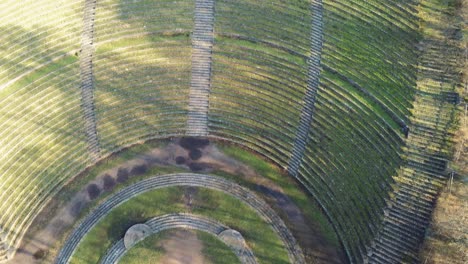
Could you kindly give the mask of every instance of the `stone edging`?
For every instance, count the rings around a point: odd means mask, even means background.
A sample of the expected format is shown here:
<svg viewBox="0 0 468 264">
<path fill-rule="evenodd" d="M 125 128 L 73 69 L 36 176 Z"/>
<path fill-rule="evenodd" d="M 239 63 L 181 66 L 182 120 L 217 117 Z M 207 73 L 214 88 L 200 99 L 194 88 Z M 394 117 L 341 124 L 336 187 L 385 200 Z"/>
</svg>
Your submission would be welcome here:
<svg viewBox="0 0 468 264">
<path fill-rule="evenodd" d="M 233 182 L 219 177 L 201 174 L 187 173 L 179 173 L 153 177 L 141 181 L 127 187 L 116 193 L 96 208 L 75 228 L 66 241 L 54 263 L 61 264 L 68 263 L 75 250 L 85 235 L 103 218 L 115 207 L 138 195 L 152 190 L 175 186 L 188 186 L 199 187 L 218 190 L 235 197 L 251 207 L 262 219 L 268 223 L 279 237 L 285 246 L 291 263 L 300 264 L 306 263 L 301 249 L 292 234 L 281 219 L 269 205 L 251 191 Z"/>
<path fill-rule="evenodd" d="M 145 225 L 149 227 L 151 231 L 151 233 L 146 234 L 145 238 L 151 235 L 156 234 L 164 230 L 179 228 L 183 228 L 199 230 L 213 235 L 227 245 L 239 259 L 244 264 L 256 264 L 257 262 L 253 253 L 246 244 L 242 236 L 240 234 L 240 243 L 232 243 L 231 241 L 224 239 L 226 232 L 232 231 L 237 232 L 213 220 L 192 214 L 182 213 L 177 213 L 173 214 L 168 214 L 156 217 L 147 221 Z M 109 249 L 100 264 L 112 264 L 117 263 L 134 244 L 126 246 L 124 242 L 125 238 L 118 241 Z"/>
</svg>

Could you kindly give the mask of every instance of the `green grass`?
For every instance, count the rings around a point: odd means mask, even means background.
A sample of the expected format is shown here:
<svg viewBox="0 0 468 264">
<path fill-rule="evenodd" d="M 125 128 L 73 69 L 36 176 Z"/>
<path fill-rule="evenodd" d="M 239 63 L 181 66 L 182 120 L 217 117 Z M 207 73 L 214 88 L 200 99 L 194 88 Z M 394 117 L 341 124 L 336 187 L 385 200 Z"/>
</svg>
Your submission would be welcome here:
<svg viewBox="0 0 468 264">
<path fill-rule="evenodd" d="M 132 264 L 159 263 L 162 257 L 167 253 L 162 243 L 171 238 L 177 229 L 165 230 L 150 236 L 141 241 L 125 253 L 125 254 L 119 261 L 120 264 Z M 204 263 L 209 264 L 236 264 L 240 262 L 236 255 L 235 255 L 229 247 L 216 237 L 210 234 L 196 230 L 190 231 L 194 233 L 201 242 L 203 247 L 202 252 L 204 259 Z"/>
<path fill-rule="evenodd" d="M 119 264 L 133 264 L 158 263 L 164 255 L 165 251 L 163 247 L 158 243 L 167 238 L 169 231 L 166 230 L 156 234 L 150 236 L 141 241 L 125 253 L 125 255 L 119 260 Z"/>
<path fill-rule="evenodd" d="M 135 224 L 140 223 L 159 215 L 187 211 L 183 202 L 183 189 L 179 187 L 171 187 L 144 193 L 115 208 L 90 231 L 85 237 L 72 258 L 71 263 L 76 264 L 97 263 L 114 241 L 122 238 L 128 228 Z M 263 221 L 254 211 L 240 201 L 221 192 L 200 188 L 194 199 L 192 213 L 214 219 L 240 232 L 244 237 L 247 243 L 261 263 L 288 263 L 288 256 L 281 242 L 270 226 Z"/>
<path fill-rule="evenodd" d="M 216 237 L 210 234 L 198 231 L 197 233 L 198 239 L 202 241 L 204 246 L 202 251 L 205 258 L 207 264 L 240 264 L 240 262 L 236 255 L 230 250 L 228 246 L 227 246 Z"/>
<path fill-rule="evenodd" d="M 164 248 L 158 245 L 158 241 L 159 242 L 167 237 L 167 231 L 164 231 L 146 238 L 142 241 L 126 252 L 125 254 L 119 261 L 120 264 L 133 264 L 154 263 L 158 263 L 165 254 Z"/>
<path fill-rule="evenodd" d="M 392 25 L 369 11 L 378 9 L 373 7 L 366 10 L 360 6 L 362 4 L 349 1 L 341 1 L 336 3 L 332 2 L 325 3 L 324 19 L 325 23 L 324 29 L 325 39 L 322 57 L 322 63 L 333 68 L 342 74 L 352 79 L 373 94 L 401 118 L 406 120 L 413 98 L 414 90 L 410 88 L 415 86 L 415 72 L 411 70 L 410 66 L 415 65 L 417 59 L 417 55 L 412 45 L 419 36 L 415 29 L 409 30 L 406 26 L 398 25 L 401 20 L 393 19 Z M 343 8 L 345 4 L 353 6 L 369 17 L 365 17 L 361 14 L 347 14 L 336 7 Z M 390 8 L 383 7 L 384 11 L 392 14 Z M 337 15 L 346 16 L 345 20 Z M 387 6 L 394 6 L 392 2 Z M 364 30 L 368 34 L 361 34 Z M 404 22 L 417 22 L 409 20 Z"/>
</svg>

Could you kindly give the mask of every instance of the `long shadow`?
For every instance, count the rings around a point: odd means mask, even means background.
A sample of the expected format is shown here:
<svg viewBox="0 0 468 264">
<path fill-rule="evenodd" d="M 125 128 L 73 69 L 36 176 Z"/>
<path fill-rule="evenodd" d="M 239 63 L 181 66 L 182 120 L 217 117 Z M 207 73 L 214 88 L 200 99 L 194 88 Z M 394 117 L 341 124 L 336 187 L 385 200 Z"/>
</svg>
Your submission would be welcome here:
<svg viewBox="0 0 468 264">
<path fill-rule="evenodd" d="M 35 73 L 45 69 L 55 62 L 62 59 L 67 56 L 77 54 L 78 50 L 73 46 L 59 46 L 64 44 L 59 41 L 55 42 L 46 42 L 46 37 L 59 29 L 36 25 L 31 29 L 27 29 L 17 25 L 9 24 L 0 26 L 0 32 L 9 32 L 1 37 L 0 52 L 0 66 L 1 70 L 0 75 L 0 95 L 4 94 L 3 89 L 15 90 L 10 86 L 17 86 L 26 81 L 22 80 Z"/>
<path fill-rule="evenodd" d="M 193 14 L 187 14 L 191 2 L 187 1 L 176 2 L 168 1 L 116 1 L 108 3 L 98 3 L 95 17 L 100 18 L 100 12 L 113 10 L 116 16 L 112 21 L 116 27 L 114 31 L 115 35 L 123 38 L 113 40 L 100 36 L 100 32 L 106 29 L 106 25 L 96 20 L 95 29 L 95 38 L 103 42 L 102 47 L 98 41 L 95 57 L 95 80 L 97 128 L 101 145 L 104 153 L 110 153 L 140 141 L 177 135 L 182 136 L 185 132 L 190 74 L 190 63 L 180 69 L 170 64 L 190 62 L 190 33 Z M 118 48 L 130 48 L 133 52 L 140 49 L 131 45 L 146 44 L 148 48 L 147 60 L 133 56 L 132 53 L 128 53 Z M 187 57 L 183 57 L 172 50 L 157 50 L 162 46 L 173 45 L 176 50 L 175 44 L 188 50 Z M 100 68 L 99 63 L 109 63 L 113 61 L 113 65 L 106 69 Z M 125 138 L 116 138 L 116 134 L 126 134 Z M 131 32 L 144 33 L 144 35 L 136 35 Z M 168 88 L 173 90 L 168 94 Z M 117 34 L 121 31 L 122 35 Z"/>
<path fill-rule="evenodd" d="M 421 6 L 427 16 L 434 16 L 429 22 L 423 21 L 422 29 L 425 39 L 419 44 L 422 52 L 419 59 L 420 67 L 418 74 L 418 85 L 414 105 L 414 109 L 418 110 L 411 119 L 414 130 L 407 141 L 406 161 L 403 167 L 411 171 L 402 173 L 402 180 L 398 181 L 394 191 L 395 202 L 389 209 L 390 215 L 398 216 L 405 220 L 395 223 L 391 216 L 386 219 L 386 225 L 396 227 L 396 231 L 392 231 L 407 245 L 405 249 L 388 247 L 384 249 L 404 261 L 418 261 L 418 251 L 431 217 L 431 213 L 441 186 L 444 186 L 448 176 L 448 162 L 453 152 L 452 136 L 449 131 L 456 127 L 459 98 L 457 91 L 460 85 L 461 77 L 459 69 L 462 64 L 459 60 L 463 51 L 457 43 L 459 37 L 457 28 L 449 25 L 448 21 L 457 18 L 452 18 L 453 7 L 447 6 L 447 2 L 428 1 Z M 376 241 L 376 247 L 382 246 L 380 241 Z M 381 231 L 385 237 L 387 231 Z"/>
<path fill-rule="evenodd" d="M 76 45 L 67 45 L 58 40 L 54 42 L 46 42 L 46 38 L 55 32 L 60 32 L 58 28 L 39 26 L 28 29 L 14 25 L 0 26 L 0 32 L 8 32 L 0 45 L 0 53 L 6 56 L 0 56 L 0 65 L 2 72 L 0 87 L 0 113 L 2 125 L 2 136 L 5 140 L 0 149 L 4 154 L 1 159 L 0 174 L 0 181 L 9 184 L 3 188 L 8 189 L 8 198 L 2 199 L 2 208 L 16 200 L 15 207 L 2 212 L 2 221 L 0 225 L 7 229 L 10 246 L 16 247 L 31 224 L 32 220 L 56 192 L 62 187 L 63 183 L 87 165 L 87 155 L 83 150 L 83 139 L 82 121 L 79 110 L 78 76 L 79 70 Z"/>
</svg>

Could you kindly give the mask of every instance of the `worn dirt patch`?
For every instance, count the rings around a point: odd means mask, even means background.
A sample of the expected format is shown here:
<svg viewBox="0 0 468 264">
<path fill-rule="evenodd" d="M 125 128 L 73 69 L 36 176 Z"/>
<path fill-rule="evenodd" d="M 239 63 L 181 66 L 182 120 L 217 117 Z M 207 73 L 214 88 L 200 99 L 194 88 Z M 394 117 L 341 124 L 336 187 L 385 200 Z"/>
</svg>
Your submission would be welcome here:
<svg viewBox="0 0 468 264">
<path fill-rule="evenodd" d="M 170 236 L 162 241 L 160 241 L 158 246 L 162 247 L 165 252 L 159 263 L 162 264 L 201 264 L 205 263 L 204 258 L 202 251 L 203 247 L 203 242 L 199 240 L 195 232 L 185 229 L 178 229 L 170 231 Z"/>
</svg>

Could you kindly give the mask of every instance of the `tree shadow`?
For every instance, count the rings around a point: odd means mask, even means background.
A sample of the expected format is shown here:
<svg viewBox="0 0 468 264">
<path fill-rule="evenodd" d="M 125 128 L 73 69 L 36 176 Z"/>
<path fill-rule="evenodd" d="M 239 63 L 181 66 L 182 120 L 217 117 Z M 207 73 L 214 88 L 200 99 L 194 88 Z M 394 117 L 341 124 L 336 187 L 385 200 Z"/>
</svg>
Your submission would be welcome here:
<svg viewBox="0 0 468 264">
<path fill-rule="evenodd" d="M 104 153 L 111 153 L 130 145 L 150 139 L 184 135 L 188 110 L 188 96 L 191 72 L 191 44 L 190 33 L 193 28 L 193 3 L 189 1 L 174 2 L 170 1 L 113 1 L 106 3 L 98 3 L 96 11 L 95 33 L 96 49 L 94 60 L 95 98 L 98 136 Z M 110 20 L 104 19 L 109 13 L 113 14 Z M 109 34 L 108 24 L 113 27 Z"/>
</svg>

